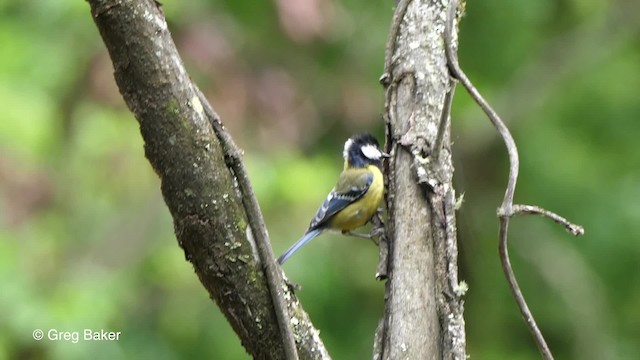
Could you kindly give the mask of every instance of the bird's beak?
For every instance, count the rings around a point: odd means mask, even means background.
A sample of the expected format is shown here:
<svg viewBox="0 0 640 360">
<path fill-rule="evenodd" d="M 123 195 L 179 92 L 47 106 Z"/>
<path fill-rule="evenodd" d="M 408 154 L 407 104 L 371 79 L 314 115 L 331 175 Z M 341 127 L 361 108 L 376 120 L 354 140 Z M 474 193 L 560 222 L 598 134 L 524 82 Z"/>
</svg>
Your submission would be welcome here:
<svg viewBox="0 0 640 360">
<path fill-rule="evenodd" d="M 390 154 L 383 152 L 381 152 L 383 158 L 390 158 L 391 156 Z"/>
</svg>

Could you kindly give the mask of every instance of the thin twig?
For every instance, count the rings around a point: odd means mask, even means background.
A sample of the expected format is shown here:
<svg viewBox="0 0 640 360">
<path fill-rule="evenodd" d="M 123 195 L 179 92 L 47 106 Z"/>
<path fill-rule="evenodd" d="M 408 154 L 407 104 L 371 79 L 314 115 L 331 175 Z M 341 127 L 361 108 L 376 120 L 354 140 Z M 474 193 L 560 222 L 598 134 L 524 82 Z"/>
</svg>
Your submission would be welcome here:
<svg viewBox="0 0 640 360">
<path fill-rule="evenodd" d="M 387 279 L 388 273 L 388 238 L 386 232 L 385 225 L 381 218 L 380 211 L 374 215 L 371 221 L 375 229 L 381 229 L 378 240 L 377 244 L 379 248 L 379 259 L 378 264 L 376 270 L 375 278 L 380 281 Z"/>
<path fill-rule="evenodd" d="M 449 128 L 450 117 L 451 109 L 455 92 L 456 83 L 455 79 L 450 79 L 449 84 L 449 89 L 445 96 L 444 104 L 437 134 L 433 149 L 435 162 L 437 164 L 441 163 L 440 158 L 443 148 L 443 144 L 446 130 Z"/>
<path fill-rule="evenodd" d="M 287 360 L 298 360 L 298 356 L 294 338 L 290 323 L 290 318 L 283 292 L 284 281 L 271 248 L 264 220 L 246 170 L 241 158 L 242 153 L 224 127 L 219 117 L 198 87 L 194 84 L 194 89 L 215 132 L 222 146 L 225 157 L 238 182 L 242 197 L 242 201 L 246 211 L 250 228 L 254 237 L 262 264 L 265 270 L 266 278 L 273 303 L 282 338 L 285 355 Z"/>
<path fill-rule="evenodd" d="M 544 359 L 549 360 L 553 360 L 553 356 L 540 330 L 536 323 L 519 286 L 512 268 L 509 255 L 507 243 L 508 237 L 508 233 L 509 217 L 505 216 L 500 216 L 499 243 L 499 254 L 503 271 L 507 280 L 513 296 L 520 310 L 521 315 L 524 319 Z"/>
<path fill-rule="evenodd" d="M 513 206 L 514 215 L 526 214 L 530 214 L 543 216 L 549 218 L 555 222 L 559 224 L 564 226 L 567 231 L 576 236 L 584 235 L 584 228 L 581 226 L 570 222 L 563 217 L 557 214 L 550 211 L 537 206 L 527 205 L 522 205 L 518 204 Z"/>
<path fill-rule="evenodd" d="M 508 152 L 510 167 L 507 187 L 501 207 L 500 212 L 506 214 L 511 214 L 514 194 L 518 175 L 519 163 L 519 158 L 517 148 L 514 140 L 509 130 L 496 112 L 491 107 L 474 86 L 460 67 L 457 59 L 457 55 L 452 45 L 453 24 L 454 24 L 457 6 L 457 0 L 451 0 L 449 5 L 447 22 L 445 32 L 445 49 L 448 65 L 453 76 L 460 81 L 472 97 L 486 114 L 503 139 Z"/>
<path fill-rule="evenodd" d="M 402 23 L 408 7 L 412 0 L 399 0 L 392 20 L 391 28 L 385 50 L 384 72 L 380 79 L 381 84 L 386 87 L 392 82 L 391 73 L 393 62 L 393 53 L 395 48 L 400 25 Z"/>
<path fill-rule="evenodd" d="M 499 251 L 502 267 L 508 282 L 510 289 L 543 357 L 548 360 L 554 358 L 528 307 L 518 284 L 511 265 L 508 250 L 508 229 L 510 218 L 515 215 L 524 214 L 534 214 L 546 216 L 561 224 L 574 235 L 580 235 L 584 233 L 583 227 L 569 222 L 561 216 L 536 206 L 522 205 L 513 205 L 513 199 L 517 180 L 519 165 L 518 151 L 514 140 L 509 130 L 498 115 L 476 89 L 460 67 L 457 59 L 457 55 L 452 44 L 453 27 L 457 9 L 457 0 L 451 0 L 449 6 L 445 32 L 445 49 L 448 65 L 453 77 L 458 79 L 476 102 L 486 114 L 503 139 L 509 155 L 509 174 L 507 186 L 502 204 L 498 210 L 498 216 L 500 220 L 499 239 Z"/>
</svg>

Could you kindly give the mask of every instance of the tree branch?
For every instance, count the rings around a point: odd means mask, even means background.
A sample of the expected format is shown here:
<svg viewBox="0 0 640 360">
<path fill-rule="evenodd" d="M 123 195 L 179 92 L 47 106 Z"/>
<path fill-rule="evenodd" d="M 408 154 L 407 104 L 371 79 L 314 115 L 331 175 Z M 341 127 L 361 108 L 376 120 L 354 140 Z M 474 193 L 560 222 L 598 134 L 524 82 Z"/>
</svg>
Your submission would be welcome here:
<svg viewBox="0 0 640 360">
<path fill-rule="evenodd" d="M 233 172 L 239 186 L 243 204 L 246 210 L 250 228 L 255 239 L 260 257 L 264 267 L 269 289 L 274 306 L 284 345 L 286 360 L 297 360 L 298 356 L 292 331 L 289 325 L 289 315 L 283 292 L 286 287 L 283 281 L 281 269 L 276 263 L 260 208 L 241 158 L 241 152 L 223 125 L 219 117 L 200 90 L 194 85 L 195 90 L 200 101 L 204 106 L 204 111 L 221 143 L 224 152 L 227 165 Z"/>
<path fill-rule="evenodd" d="M 116 81 L 125 101 L 138 120 L 145 143 L 145 154 L 160 178 L 162 194 L 173 218 L 177 239 L 203 285 L 218 305 L 240 338 L 244 347 L 256 359 L 297 359 L 292 326 L 300 355 L 303 359 L 329 359 L 328 355 L 319 337 L 295 296 L 282 281 L 282 274 L 275 263 L 260 211 L 241 160 L 241 152 L 234 144 L 216 114 L 190 79 L 175 48 L 163 16 L 156 2 L 149 0 L 89 0 L 94 20 L 112 59 Z"/>
<path fill-rule="evenodd" d="M 553 359 L 553 356 L 527 305 L 512 269 L 508 252 L 508 229 L 510 218 L 515 215 L 524 214 L 536 214 L 546 216 L 563 225 L 574 235 L 580 235 L 584 233 L 583 227 L 571 223 L 556 214 L 536 206 L 520 205 L 514 205 L 513 200 L 517 181 L 519 165 L 519 156 L 515 142 L 508 128 L 496 113 L 473 85 L 459 65 L 454 47 L 454 23 L 458 8 L 456 0 L 450 0 L 445 31 L 445 44 L 448 66 L 453 76 L 460 81 L 472 97 L 485 113 L 501 136 L 506 146 L 509 158 L 509 172 L 508 181 L 503 201 L 497 213 L 500 220 L 499 235 L 499 251 L 502 267 L 508 282 L 511 292 L 519 307 L 521 314 L 525 320 L 543 357 L 547 359 Z"/>
<path fill-rule="evenodd" d="M 579 236 L 584 234 L 584 228 L 581 226 L 570 222 L 561 216 L 550 211 L 537 206 L 527 205 L 522 205 L 518 204 L 513 206 L 514 215 L 538 215 L 546 217 L 559 224 L 564 226 L 566 230 L 575 236 Z"/>
</svg>

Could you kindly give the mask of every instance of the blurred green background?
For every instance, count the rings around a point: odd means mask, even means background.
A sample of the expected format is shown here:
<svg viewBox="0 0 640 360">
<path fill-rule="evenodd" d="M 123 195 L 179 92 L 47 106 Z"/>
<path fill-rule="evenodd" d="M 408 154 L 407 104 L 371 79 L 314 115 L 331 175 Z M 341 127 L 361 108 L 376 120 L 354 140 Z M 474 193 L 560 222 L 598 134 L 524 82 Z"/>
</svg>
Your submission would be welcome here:
<svg viewBox="0 0 640 360">
<path fill-rule="evenodd" d="M 32 0 L 1 0 L 0 5 L 0 309 L 0 359 L 245 359 L 249 358 L 216 306 L 210 301 L 174 238 L 172 222 L 160 194 L 158 180 L 145 158 L 137 123 L 124 105 L 112 78 L 112 66 L 84 1 Z M 460 35 L 461 66 L 512 128 L 521 153 L 521 173 L 515 201 L 541 205 L 585 226 L 587 235 L 575 239 L 550 221 L 531 217 L 514 219 L 511 230 L 512 261 L 524 292 L 544 334 L 558 359 L 640 359 L 640 145 L 640 5 L 637 1 L 575 0 L 469 0 Z M 281 253 L 300 236 L 340 170 L 342 141 L 356 131 L 372 131 L 382 139 L 382 87 L 378 84 L 393 2 L 360 0 L 166 1 L 163 6 L 173 35 L 192 77 L 203 89 L 238 143 L 246 150 L 246 159 L 271 235 L 275 254 Z M 471 285 L 466 301 L 468 352 L 475 359 L 539 359 L 539 355 L 507 289 L 497 255 L 497 209 L 506 184 L 507 158 L 500 139 L 461 87 L 452 110 L 457 192 L 466 194 L 459 216 L 460 276 Z M 373 280 L 378 252 L 368 241 L 327 235 L 314 241 L 284 266 L 291 280 L 304 286 L 299 295 L 334 359 L 370 359 L 374 329 L 383 309 L 383 284 Z M 36 328 L 78 332 L 86 328 L 122 332 L 119 342 L 32 340 Z"/>
</svg>

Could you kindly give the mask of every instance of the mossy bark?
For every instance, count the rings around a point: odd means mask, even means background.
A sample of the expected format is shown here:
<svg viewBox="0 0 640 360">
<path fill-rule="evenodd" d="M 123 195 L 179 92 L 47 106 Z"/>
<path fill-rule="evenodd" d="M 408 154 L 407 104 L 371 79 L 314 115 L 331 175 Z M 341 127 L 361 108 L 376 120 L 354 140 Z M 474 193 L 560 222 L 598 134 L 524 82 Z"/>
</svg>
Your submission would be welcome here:
<svg viewBox="0 0 640 360">
<path fill-rule="evenodd" d="M 283 344 L 262 263 L 255 244 L 236 178 L 225 160 L 226 155 L 205 113 L 196 88 L 186 72 L 171 37 L 159 5 L 151 0 L 89 0 L 93 17 L 112 60 L 117 84 L 126 103 L 139 122 L 146 156 L 161 180 L 161 191 L 173 218 L 176 236 L 180 245 L 203 285 L 225 315 L 248 352 L 256 359 L 285 359 Z M 299 355 L 303 359 L 327 359 L 328 354 L 304 311 L 295 297 L 284 284 L 277 284 L 282 287 L 290 311 Z"/>
</svg>

